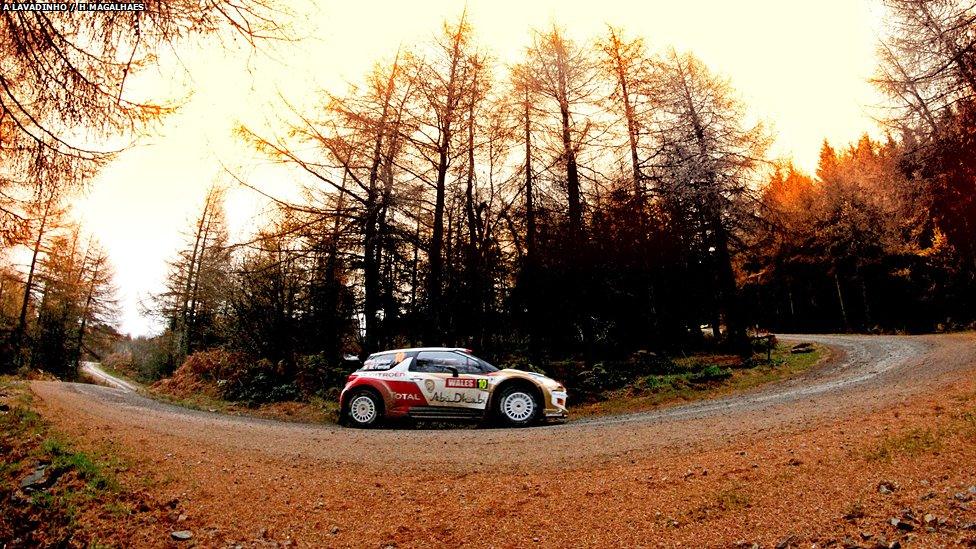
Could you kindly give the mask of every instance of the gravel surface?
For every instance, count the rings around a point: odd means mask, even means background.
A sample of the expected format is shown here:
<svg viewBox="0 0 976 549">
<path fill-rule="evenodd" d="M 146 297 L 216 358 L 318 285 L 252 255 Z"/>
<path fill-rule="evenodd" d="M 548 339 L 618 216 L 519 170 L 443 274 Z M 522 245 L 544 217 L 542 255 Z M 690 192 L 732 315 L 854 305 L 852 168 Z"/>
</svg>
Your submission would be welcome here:
<svg viewBox="0 0 976 549">
<path fill-rule="evenodd" d="M 973 444 L 945 447 L 942 452 L 905 462 L 868 463 L 858 456 L 879 437 L 919 422 L 943 421 L 952 410 L 947 395 L 956 395 L 953 406 L 964 407 L 976 399 L 976 337 L 972 334 L 931 336 L 780 336 L 791 341 L 814 341 L 828 346 L 833 354 L 826 363 L 796 378 L 733 396 L 638 413 L 525 429 L 389 429 L 366 431 L 229 416 L 190 410 L 150 400 L 128 391 L 82 384 L 33 382 L 43 413 L 66 431 L 92 445 L 111 446 L 145 470 L 168 479 L 158 489 L 180 499 L 190 518 L 186 525 L 209 529 L 203 545 L 250 543 L 270 538 L 314 546 L 417 546 L 470 543 L 481 546 L 570 545 L 730 546 L 737 540 L 775 545 L 786 536 L 823 541 L 870 526 L 877 536 L 894 534 L 880 530 L 896 507 L 912 504 L 893 497 L 875 502 L 877 482 L 891 478 L 905 486 L 897 498 L 932 489 L 958 490 L 948 483 L 976 483 L 970 464 L 976 457 Z M 849 520 L 840 518 L 863 502 L 865 519 Z"/>
<path fill-rule="evenodd" d="M 582 458 L 616 456 L 653 447 L 699 444 L 704 440 L 731 437 L 742 432 L 796 426 L 822 416 L 834 416 L 852 408 L 875 405 L 916 388 L 917 372 L 928 358 L 926 353 L 933 345 L 931 338 L 802 335 L 781 337 L 789 341 L 813 341 L 830 346 L 836 356 L 828 364 L 799 377 L 742 394 L 639 413 L 523 429 L 395 429 L 364 431 L 328 426 L 290 423 L 196 411 L 152 400 L 129 391 L 85 384 L 36 382 L 32 389 L 43 399 L 76 409 L 111 424 L 136 426 L 148 433 L 177 434 L 180 438 L 235 448 L 264 451 L 277 455 L 296 455 L 341 463 L 374 464 L 437 464 L 443 467 L 465 469 L 502 464 L 549 465 L 578 462 Z"/>
</svg>

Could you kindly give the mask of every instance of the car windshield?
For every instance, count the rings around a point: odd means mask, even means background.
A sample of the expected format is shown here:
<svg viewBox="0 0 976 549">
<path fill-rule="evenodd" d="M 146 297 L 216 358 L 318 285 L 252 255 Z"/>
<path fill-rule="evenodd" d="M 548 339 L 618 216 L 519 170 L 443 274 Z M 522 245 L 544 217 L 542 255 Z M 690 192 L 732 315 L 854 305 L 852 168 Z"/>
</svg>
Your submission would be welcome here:
<svg viewBox="0 0 976 549">
<path fill-rule="evenodd" d="M 478 358 L 466 353 L 460 353 L 463 355 L 475 361 L 479 364 L 481 370 L 486 373 L 496 372 L 500 369 L 482 359 Z"/>
</svg>

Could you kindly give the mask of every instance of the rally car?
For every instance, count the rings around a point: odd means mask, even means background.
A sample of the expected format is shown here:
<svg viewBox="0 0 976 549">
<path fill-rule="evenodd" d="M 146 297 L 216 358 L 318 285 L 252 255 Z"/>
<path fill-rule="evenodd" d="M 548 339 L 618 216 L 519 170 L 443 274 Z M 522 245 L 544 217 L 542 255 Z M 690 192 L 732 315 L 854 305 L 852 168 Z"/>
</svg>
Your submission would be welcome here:
<svg viewBox="0 0 976 549">
<path fill-rule="evenodd" d="M 462 348 L 428 347 L 386 351 L 369 355 L 360 369 L 351 374 L 340 396 L 340 423 L 362 428 L 374 426 L 386 418 L 495 420 L 510 426 L 524 426 L 547 419 L 565 419 L 567 392 L 562 384 L 541 374 L 513 369 L 499 369 Z"/>
</svg>

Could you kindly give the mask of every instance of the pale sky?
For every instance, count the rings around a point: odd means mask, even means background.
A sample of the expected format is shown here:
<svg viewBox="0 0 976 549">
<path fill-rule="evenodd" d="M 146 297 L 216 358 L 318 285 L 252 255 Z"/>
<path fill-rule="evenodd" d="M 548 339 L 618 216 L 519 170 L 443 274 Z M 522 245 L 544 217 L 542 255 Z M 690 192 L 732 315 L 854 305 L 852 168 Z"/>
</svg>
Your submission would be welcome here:
<svg viewBox="0 0 976 549">
<path fill-rule="evenodd" d="M 91 183 L 89 193 L 77 203 L 77 216 L 110 252 L 120 293 L 122 331 L 136 335 L 156 332 L 159 327 L 139 313 L 138 303 L 160 287 L 166 272 L 166 262 L 183 242 L 181 233 L 200 207 L 208 185 L 221 176 L 223 162 L 266 190 L 286 197 L 295 190 L 288 177 L 233 139 L 232 132 L 241 123 L 272 133 L 281 94 L 298 107 L 316 105 L 323 89 L 342 93 L 349 82 L 358 81 L 377 60 L 392 57 L 400 44 L 407 46 L 425 40 L 438 31 L 444 18 L 456 19 L 464 7 L 463 0 L 366 0 L 287 3 L 298 17 L 294 25 L 303 40 L 275 46 L 268 53 L 253 53 L 245 47 L 221 48 L 211 42 L 187 44 L 163 59 L 163 65 L 132 80 L 133 91 L 163 101 L 181 99 L 181 108 L 123 154 Z M 800 168 L 813 170 L 824 137 L 837 145 L 853 141 L 866 131 L 877 132 L 869 112 L 881 100 L 866 81 L 875 69 L 874 47 L 880 27 L 880 11 L 875 0 L 733 0 L 629 0 L 468 0 L 468 14 L 480 43 L 493 52 L 501 64 L 518 61 L 529 42 L 531 29 L 560 24 L 574 40 L 585 41 L 606 30 L 606 25 L 622 26 L 630 37 L 641 36 L 653 51 L 671 46 L 696 53 L 713 71 L 728 77 L 756 117 L 770 122 L 777 137 L 772 154 L 793 157 Z M 252 229 L 263 203 L 252 190 L 233 189 L 226 204 L 232 233 L 243 234 Z"/>
</svg>

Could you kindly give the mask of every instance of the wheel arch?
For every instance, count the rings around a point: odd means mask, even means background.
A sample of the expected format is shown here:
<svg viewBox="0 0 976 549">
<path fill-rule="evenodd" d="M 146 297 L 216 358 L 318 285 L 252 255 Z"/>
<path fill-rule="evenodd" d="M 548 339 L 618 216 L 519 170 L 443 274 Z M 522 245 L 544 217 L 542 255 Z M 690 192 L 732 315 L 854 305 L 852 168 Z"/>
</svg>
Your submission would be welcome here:
<svg viewBox="0 0 976 549">
<path fill-rule="evenodd" d="M 381 391 L 369 383 L 362 383 L 348 389 L 344 396 L 341 408 L 341 414 L 344 415 L 348 413 L 351 397 L 360 392 L 367 392 L 372 394 L 376 397 L 379 407 L 379 413 L 385 416 L 387 407 L 386 400 Z"/>
<path fill-rule="evenodd" d="M 545 397 L 541 387 L 532 380 L 524 378 L 511 378 L 503 381 L 493 390 L 486 409 L 487 415 L 492 416 L 496 415 L 496 407 L 501 394 L 506 389 L 510 387 L 523 387 L 529 389 L 534 397 L 537 399 L 538 409 L 536 412 L 536 419 L 544 414 L 544 410 L 546 406 Z"/>
</svg>

